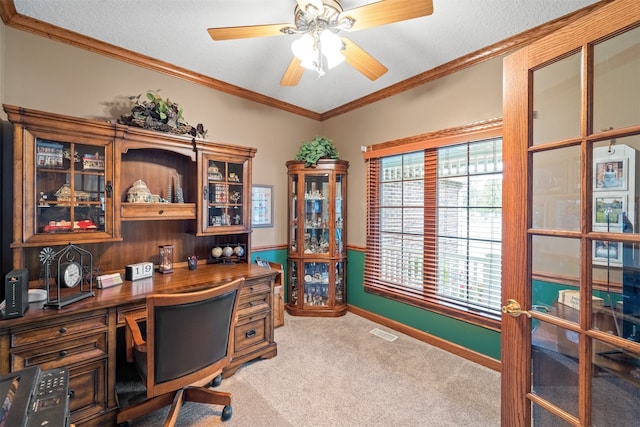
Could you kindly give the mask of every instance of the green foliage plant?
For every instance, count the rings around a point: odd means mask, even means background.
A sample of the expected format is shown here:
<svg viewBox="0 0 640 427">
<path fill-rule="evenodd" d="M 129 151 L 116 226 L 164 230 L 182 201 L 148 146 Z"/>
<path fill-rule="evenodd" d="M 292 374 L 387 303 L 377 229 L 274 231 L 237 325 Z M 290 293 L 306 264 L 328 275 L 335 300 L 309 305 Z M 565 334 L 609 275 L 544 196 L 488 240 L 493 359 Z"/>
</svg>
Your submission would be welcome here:
<svg viewBox="0 0 640 427">
<path fill-rule="evenodd" d="M 320 136 L 317 136 L 310 141 L 303 142 L 297 154 L 295 155 L 294 160 L 303 161 L 305 162 L 305 167 L 314 167 L 320 159 L 339 159 L 339 154 L 334 145 L 332 140 L 328 138 Z"/>
<path fill-rule="evenodd" d="M 168 98 L 164 99 L 155 92 L 151 91 L 147 91 L 143 99 L 143 94 L 128 97 L 133 103 L 130 112 L 121 116 L 119 122 L 125 124 L 143 128 L 150 129 L 177 134 L 189 134 L 193 136 L 206 136 L 206 131 L 201 123 L 194 127 L 188 124 L 184 118 L 182 107 Z"/>
</svg>

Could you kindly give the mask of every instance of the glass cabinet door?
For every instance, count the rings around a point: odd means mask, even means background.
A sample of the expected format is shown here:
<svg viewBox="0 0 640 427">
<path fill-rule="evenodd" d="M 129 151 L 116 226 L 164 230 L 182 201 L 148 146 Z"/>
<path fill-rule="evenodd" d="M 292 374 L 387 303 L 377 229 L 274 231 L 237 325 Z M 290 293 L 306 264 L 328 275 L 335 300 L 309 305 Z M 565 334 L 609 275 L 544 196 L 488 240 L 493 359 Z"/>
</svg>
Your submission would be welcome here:
<svg viewBox="0 0 640 427">
<path fill-rule="evenodd" d="M 298 215 L 297 211 L 298 203 L 298 175 L 292 173 L 289 177 L 289 189 L 290 193 L 289 202 L 289 222 L 290 226 L 289 235 L 290 239 L 289 246 L 289 252 L 294 253 L 298 252 Z"/>
<path fill-rule="evenodd" d="M 298 302 L 298 271 L 297 267 L 298 263 L 297 261 L 289 261 L 288 277 L 289 291 L 288 299 L 288 303 L 294 306 L 296 306 Z"/>
<path fill-rule="evenodd" d="M 330 213 L 328 208 L 329 186 L 329 181 L 327 173 L 321 175 L 306 175 L 304 185 L 305 190 L 304 197 L 304 223 L 303 227 L 304 237 L 304 254 L 329 254 L 329 217 Z"/>
<path fill-rule="evenodd" d="M 345 292 L 345 280 L 346 282 L 345 273 L 345 269 L 346 261 L 340 261 L 336 263 L 335 274 L 335 299 L 336 305 L 346 303 Z"/>
<path fill-rule="evenodd" d="M 245 190 L 244 186 L 245 178 L 245 164 L 238 162 L 226 162 L 206 157 L 206 185 L 204 195 L 206 202 L 206 222 L 205 231 L 220 227 L 245 226 Z"/>
<path fill-rule="evenodd" d="M 304 262 L 304 305 L 307 306 L 318 307 L 327 306 L 330 304 L 329 285 L 330 281 L 329 272 L 329 262 Z"/>
<path fill-rule="evenodd" d="M 345 213 L 343 201 L 343 197 L 346 180 L 344 174 L 336 174 L 335 191 L 335 248 L 336 254 L 343 254 L 344 249 L 343 245 L 344 243 L 343 238 L 344 240 L 343 226 Z"/>
<path fill-rule="evenodd" d="M 35 195 L 37 199 L 35 203 L 34 234 L 67 233 L 87 233 L 105 230 L 105 198 L 111 196 L 111 181 L 105 182 L 105 147 L 73 143 L 53 141 L 37 138 L 35 150 Z"/>
</svg>

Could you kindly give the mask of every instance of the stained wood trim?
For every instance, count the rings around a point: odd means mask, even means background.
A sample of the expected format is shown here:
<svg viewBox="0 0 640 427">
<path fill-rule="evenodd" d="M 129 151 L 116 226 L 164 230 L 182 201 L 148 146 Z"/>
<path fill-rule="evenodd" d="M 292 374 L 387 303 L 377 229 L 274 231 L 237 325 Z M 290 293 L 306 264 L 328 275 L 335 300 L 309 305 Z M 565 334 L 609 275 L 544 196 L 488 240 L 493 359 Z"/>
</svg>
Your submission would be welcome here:
<svg viewBox="0 0 640 427">
<path fill-rule="evenodd" d="M 453 343 L 430 334 L 382 316 L 362 309 L 352 305 L 348 305 L 348 311 L 367 319 L 429 344 L 483 366 L 498 372 L 502 370 L 500 361 L 490 357 Z"/>
<path fill-rule="evenodd" d="M 321 114 L 321 120 L 326 120 L 414 88 L 470 67 L 480 63 L 506 54 L 521 48 L 533 42 L 538 40 L 615 0 L 603 0 L 599 2 L 516 35 L 471 53 L 383 89 Z"/>
<path fill-rule="evenodd" d="M 363 155 L 364 159 L 376 158 L 407 152 L 437 148 L 445 145 L 449 145 L 476 140 L 486 139 L 502 136 L 502 118 L 493 119 L 474 123 L 468 125 L 431 132 L 381 143 L 367 147 L 367 151 Z"/>
<path fill-rule="evenodd" d="M 262 246 L 252 247 L 252 252 L 256 252 L 272 250 L 286 250 L 288 245 L 284 244 L 278 244 L 276 245 L 268 245 Z"/>
<path fill-rule="evenodd" d="M 0 0 L 0 17 L 7 26 L 28 32 L 122 61 L 194 83 L 235 96 L 315 120 L 323 121 L 357 109 L 395 95 L 493 58 L 509 53 L 564 27 L 578 19 L 615 0 L 602 0 L 594 4 L 474 52 L 427 71 L 324 113 L 318 113 L 209 77 L 181 67 L 102 42 L 97 40 L 17 13 L 13 0 Z"/>
</svg>

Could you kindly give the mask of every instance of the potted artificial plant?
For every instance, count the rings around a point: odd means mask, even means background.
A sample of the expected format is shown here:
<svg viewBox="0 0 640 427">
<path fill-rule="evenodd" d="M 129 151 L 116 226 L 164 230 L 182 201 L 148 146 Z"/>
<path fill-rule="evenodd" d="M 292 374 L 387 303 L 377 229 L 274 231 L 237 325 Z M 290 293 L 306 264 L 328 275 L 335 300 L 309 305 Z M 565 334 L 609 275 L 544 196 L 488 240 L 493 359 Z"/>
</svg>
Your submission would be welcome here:
<svg viewBox="0 0 640 427">
<path fill-rule="evenodd" d="M 149 129 L 176 134 L 188 134 L 194 137 L 197 136 L 206 137 L 206 131 L 201 123 L 194 127 L 188 124 L 183 116 L 183 109 L 178 104 L 167 99 L 162 98 L 154 92 L 148 91 L 145 100 L 141 94 L 129 97 L 133 104 L 129 113 L 124 114 L 119 118 L 118 122 L 124 124 Z"/>
<path fill-rule="evenodd" d="M 306 167 L 314 167 L 320 159 L 339 159 L 339 154 L 334 145 L 331 139 L 317 135 L 312 141 L 303 142 L 297 154 L 295 155 L 294 160 L 300 161 L 304 161 Z"/>
</svg>

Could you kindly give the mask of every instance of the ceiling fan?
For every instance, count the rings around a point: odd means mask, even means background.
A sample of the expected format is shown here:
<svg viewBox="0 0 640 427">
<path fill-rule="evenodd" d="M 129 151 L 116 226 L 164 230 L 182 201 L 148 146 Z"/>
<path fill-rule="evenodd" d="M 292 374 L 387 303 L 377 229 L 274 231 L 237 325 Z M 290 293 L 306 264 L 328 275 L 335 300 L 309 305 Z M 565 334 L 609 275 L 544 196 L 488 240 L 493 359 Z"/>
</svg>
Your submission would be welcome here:
<svg viewBox="0 0 640 427">
<path fill-rule="evenodd" d="M 348 38 L 337 36 L 342 31 L 350 32 L 429 15 L 433 13 L 433 0 L 383 0 L 345 11 L 338 0 L 296 0 L 297 4 L 294 11 L 294 24 L 278 24 L 209 28 L 208 32 L 213 39 L 219 41 L 224 40 L 285 35 L 303 35 L 292 43 L 293 57 L 280 83 L 283 87 L 297 85 L 305 69 L 315 70 L 320 78 L 325 71 L 345 61 L 372 81 L 383 75 L 388 71 L 386 67 Z"/>
</svg>

